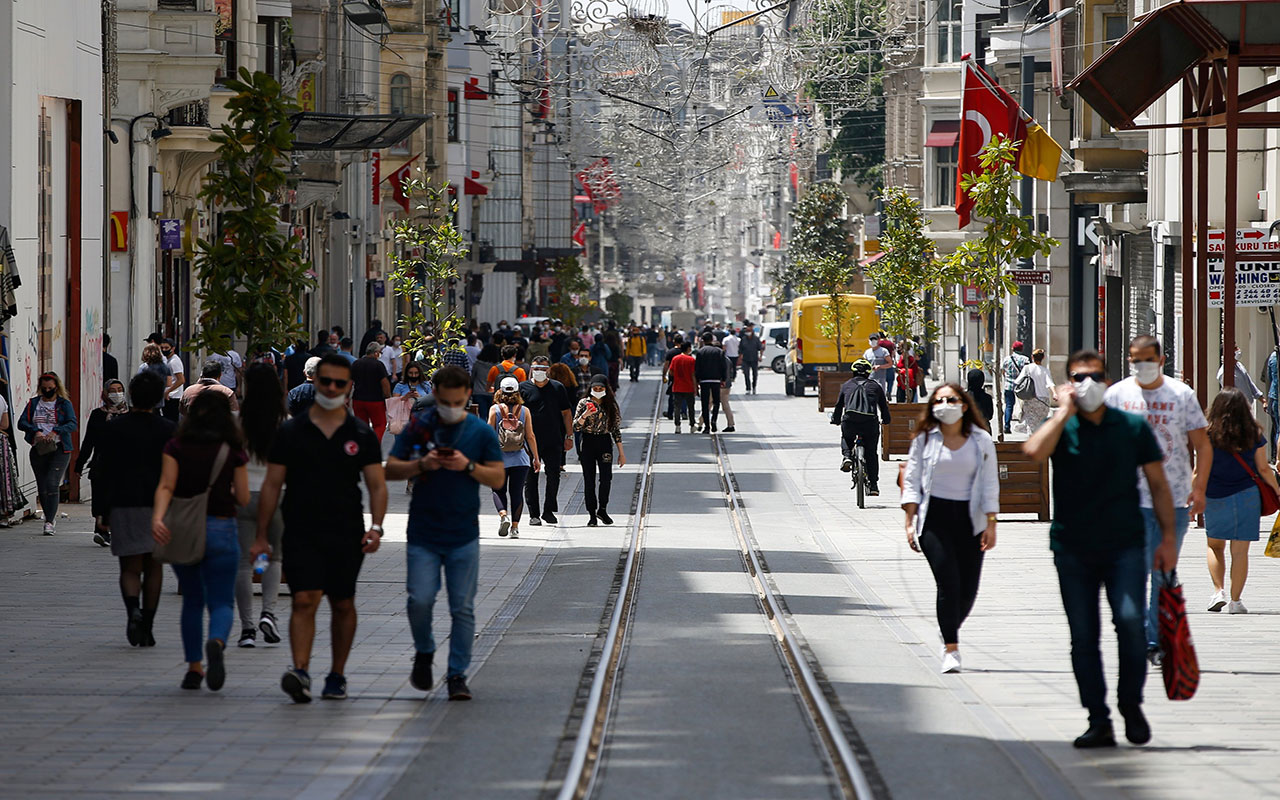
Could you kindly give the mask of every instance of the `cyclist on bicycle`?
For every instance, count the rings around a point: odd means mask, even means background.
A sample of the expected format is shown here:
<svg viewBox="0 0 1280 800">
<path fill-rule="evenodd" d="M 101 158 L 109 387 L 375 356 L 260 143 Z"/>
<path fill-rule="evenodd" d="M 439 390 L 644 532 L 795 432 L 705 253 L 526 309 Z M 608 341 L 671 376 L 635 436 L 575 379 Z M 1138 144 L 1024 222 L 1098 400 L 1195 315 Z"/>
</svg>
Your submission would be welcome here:
<svg viewBox="0 0 1280 800">
<path fill-rule="evenodd" d="M 878 445 L 881 424 L 888 424 L 890 420 L 889 406 L 883 386 L 871 378 L 872 366 L 868 360 L 860 359 L 852 365 L 853 377 L 842 386 L 840 394 L 832 413 L 831 424 L 841 425 L 843 459 L 841 470 L 848 473 L 853 468 L 853 449 L 856 439 L 860 436 L 863 443 L 868 496 L 879 495 L 878 484 L 879 468 Z"/>
</svg>

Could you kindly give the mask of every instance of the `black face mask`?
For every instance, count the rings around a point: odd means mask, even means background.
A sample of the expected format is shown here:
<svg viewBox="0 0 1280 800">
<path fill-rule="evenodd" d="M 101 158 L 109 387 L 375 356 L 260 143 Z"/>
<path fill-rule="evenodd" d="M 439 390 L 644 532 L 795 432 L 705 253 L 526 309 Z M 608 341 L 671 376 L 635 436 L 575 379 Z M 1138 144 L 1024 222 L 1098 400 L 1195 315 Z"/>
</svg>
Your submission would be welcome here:
<svg viewBox="0 0 1280 800">
<path fill-rule="evenodd" d="M 41 394 L 44 398 L 48 399 L 52 399 L 56 394 L 56 388 L 41 388 Z"/>
</svg>

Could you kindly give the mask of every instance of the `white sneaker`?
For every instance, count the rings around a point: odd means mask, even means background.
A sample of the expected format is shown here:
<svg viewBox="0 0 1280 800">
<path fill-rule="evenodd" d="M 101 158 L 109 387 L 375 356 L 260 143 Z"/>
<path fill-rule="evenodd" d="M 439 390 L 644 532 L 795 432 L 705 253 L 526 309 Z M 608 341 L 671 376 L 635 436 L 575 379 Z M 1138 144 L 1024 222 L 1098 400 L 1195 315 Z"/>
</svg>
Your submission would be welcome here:
<svg viewBox="0 0 1280 800">
<path fill-rule="evenodd" d="M 509 531 L 509 539 L 519 539 L 519 532 L 518 527 L 512 526 Z"/>
<path fill-rule="evenodd" d="M 498 537 L 506 537 L 510 529 L 510 522 L 506 516 L 502 516 L 498 532 Z"/>
<path fill-rule="evenodd" d="M 944 651 L 940 671 L 943 674 L 957 673 L 961 672 L 961 660 L 959 651 Z"/>
<path fill-rule="evenodd" d="M 43 535 L 48 536 L 55 536 L 55 526 L 53 522 L 45 522 L 43 526 Z"/>
<path fill-rule="evenodd" d="M 1220 612 L 1224 606 L 1228 605 L 1228 598 L 1225 590 L 1221 590 L 1216 591 L 1212 597 L 1207 609 L 1209 612 Z"/>
<path fill-rule="evenodd" d="M 1247 614 L 1248 610 L 1241 601 L 1231 601 L 1227 607 L 1228 614 Z"/>
</svg>

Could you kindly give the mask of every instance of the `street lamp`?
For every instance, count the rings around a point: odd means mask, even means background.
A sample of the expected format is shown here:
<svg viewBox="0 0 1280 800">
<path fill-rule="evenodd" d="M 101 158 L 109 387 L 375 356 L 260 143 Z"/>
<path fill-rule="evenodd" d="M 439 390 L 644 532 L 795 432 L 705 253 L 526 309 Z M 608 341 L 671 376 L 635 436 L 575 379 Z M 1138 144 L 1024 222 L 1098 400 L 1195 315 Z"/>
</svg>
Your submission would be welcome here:
<svg viewBox="0 0 1280 800">
<path fill-rule="evenodd" d="M 386 36 L 392 33 L 386 13 L 379 0 L 347 0 L 342 6 L 344 14 L 351 23 L 363 29 L 370 34 L 376 36 Z"/>
<path fill-rule="evenodd" d="M 1077 10 L 1075 6 L 1070 6 L 1059 10 L 1032 25 L 1026 29 L 1024 35 L 1030 35 L 1038 32 L 1048 27 L 1057 22 L 1065 19 L 1076 13 Z"/>
</svg>

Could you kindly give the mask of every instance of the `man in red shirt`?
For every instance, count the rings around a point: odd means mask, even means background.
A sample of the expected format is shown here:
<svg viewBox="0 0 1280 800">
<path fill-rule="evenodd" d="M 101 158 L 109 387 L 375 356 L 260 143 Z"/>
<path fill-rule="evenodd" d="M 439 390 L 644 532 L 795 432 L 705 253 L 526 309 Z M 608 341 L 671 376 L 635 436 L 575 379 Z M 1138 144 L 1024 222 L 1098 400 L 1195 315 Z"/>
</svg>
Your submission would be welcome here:
<svg viewBox="0 0 1280 800">
<path fill-rule="evenodd" d="M 680 347 L 681 352 L 672 359 L 669 371 L 669 377 L 672 382 L 672 392 L 675 402 L 675 433 L 681 433 L 681 417 L 687 413 L 690 423 L 690 433 L 696 433 L 696 426 L 693 415 L 694 397 L 698 387 L 695 378 L 696 359 L 691 354 L 691 343 L 683 342 Z"/>
</svg>

